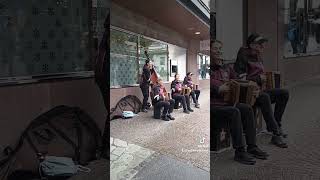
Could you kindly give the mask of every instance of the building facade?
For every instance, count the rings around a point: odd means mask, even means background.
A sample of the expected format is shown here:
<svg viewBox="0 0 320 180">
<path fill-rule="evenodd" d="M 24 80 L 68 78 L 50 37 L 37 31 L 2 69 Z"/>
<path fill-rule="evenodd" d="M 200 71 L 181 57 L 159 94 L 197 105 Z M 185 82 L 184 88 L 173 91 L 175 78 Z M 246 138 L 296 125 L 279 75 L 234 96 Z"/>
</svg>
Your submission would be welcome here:
<svg viewBox="0 0 320 180">
<path fill-rule="evenodd" d="M 209 88 L 209 66 L 210 62 L 208 41 L 209 39 L 209 9 L 201 9 L 198 7 L 209 8 L 204 4 L 197 4 L 192 2 L 167 0 L 159 2 L 157 1 L 146 1 L 140 0 L 132 2 L 128 2 L 124 0 L 118 1 L 112 1 L 111 8 L 110 47 L 110 108 L 113 108 L 120 99 L 128 95 L 134 95 L 142 100 L 142 94 L 138 84 L 138 80 L 145 62 L 146 56 L 143 50 L 147 50 L 149 56 L 153 61 L 158 73 L 168 87 L 174 78 L 174 74 L 179 73 L 182 79 L 190 70 L 194 75 L 194 81 L 200 84 L 200 88 Z M 198 3 L 203 1 L 195 1 Z"/>
</svg>

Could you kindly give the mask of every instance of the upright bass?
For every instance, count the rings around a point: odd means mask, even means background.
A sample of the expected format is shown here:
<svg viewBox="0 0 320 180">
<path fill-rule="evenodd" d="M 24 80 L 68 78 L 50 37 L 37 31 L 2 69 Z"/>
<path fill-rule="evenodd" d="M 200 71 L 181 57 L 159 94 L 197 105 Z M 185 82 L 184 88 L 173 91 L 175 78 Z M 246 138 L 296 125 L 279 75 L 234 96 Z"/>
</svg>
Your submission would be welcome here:
<svg viewBox="0 0 320 180">
<path fill-rule="evenodd" d="M 152 63 L 152 69 L 150 70 L 151 72 L 151 78 L 150 76 L 151 84 L 152 84 L 151 87 L 152 89 L 153 85 L 157 84 L 159 77 L 160 77 L 157 72 L 155 67 Z M 165 87 L 164 87 L 163 91 L 164 89 L 165 100 L 169 100 L 170 98 L 170 92 L 167 91 Z M 147 59 L 151 62 L 150 57 L 146 49 L 144 52 Z"/>
</svg>

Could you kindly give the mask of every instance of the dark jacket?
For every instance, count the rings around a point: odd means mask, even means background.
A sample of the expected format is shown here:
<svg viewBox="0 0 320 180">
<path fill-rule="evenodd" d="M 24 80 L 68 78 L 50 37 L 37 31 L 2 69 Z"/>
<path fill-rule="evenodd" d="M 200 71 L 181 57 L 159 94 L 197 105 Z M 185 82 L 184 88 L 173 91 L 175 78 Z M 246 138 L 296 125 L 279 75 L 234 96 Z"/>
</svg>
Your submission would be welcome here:
<svg viewBox="0 0 320 180">
<path fill-rule="evenodd" d="M 145 64 L 143 68 L 143 72 L 142 73 L 140 82 L 140 86 L 145 86 L 143 87 L 148 86 L 149 86 L 150 82 L 151 72 L 149 68 L 148 68 L 146 64 Z"/>
<path fill-rule="evenodd" d="M 246 73 L 247 75 L 247 80 L 250 80 L 255 82 L 259 85 L 261 86 L 261 80 L 260 75 L 264 73 L 264 69 L 263 62 L 261 57 L 262 56 L 257 53 L 253 52 L 255 51 L 251 49 L 246 47 L 242 47 L 239 51 L 237 57 L 234 67 L 234 69 L 239 75 L 242 74 Z"/>
<path fill-rule="evenodd" d="M 163 95 L 164 95 L 163 90 L 165 89 L 161 86 L 157 84 L 158 85 L 154 85 L 152 89 L 153 94 L 152 103 L 155 104 L 159 102 L 164 100 Z"/>
<path fill-rule="evenodd" d="M 175 80 L 173 81 L 172 81 L 171 85 L 172 95 L 179 94 L 180 94 L 181 89 L 183 85 L 182 84 L 180 81 Z"/>
<path fill-rule="evenodd" d="M 237 79 L 237 76 L 234 70 L 228 65 L 219 66 L 217 65 L 213 65 L 211 68 L 212 72 L 211 73 L 211 84 L 210 82 L 211 88 L 211 103 L 209 103 L 213 106 L 223 106 L 228 105 L 225 101 L 224 103 L 223 95 L 222 97 L 219 93 L 219 88 L 223 83 L 224 85 L 224 81 L 232 79 Z"/>
<path fill-rule="evenodd" d="M 191 77 L 190 80 L 187 76 L 184 78 L 183 85 L 188 85 L 186 86 L 192 88 L 193 83 Z"/>
</svg>

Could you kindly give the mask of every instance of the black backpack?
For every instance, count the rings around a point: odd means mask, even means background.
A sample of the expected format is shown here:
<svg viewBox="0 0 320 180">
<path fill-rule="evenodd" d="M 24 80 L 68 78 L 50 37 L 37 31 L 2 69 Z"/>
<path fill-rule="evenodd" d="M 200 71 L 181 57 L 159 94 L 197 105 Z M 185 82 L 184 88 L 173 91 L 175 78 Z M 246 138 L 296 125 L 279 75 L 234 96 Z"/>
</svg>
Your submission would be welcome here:
<svg viewBox="0 0 320 180">
<path fill-rule="evenodd" d="M 77 107 L 58 106 L 44 113 L 32 121 L 21 136 L 18 145 L 13 150 L 7 153 L 7 157 L 3 158 L 0 162 L 0 175 L 6 176 L 11 172 L 18 169 L 24 169 L 22 170 L 38 172 L 39 158 L 42 155 L 47 155 L 73 158 L 75 162 L 81 165 L 85 165 L 91 161 L 100 158 L 102 141 L 101 132 L 94 120 L 84 111 Z"/>
<path fill-rule="evenodd" d="M 142 104 L 140 100 L 135 96 L 131 95 L 127 95 L 129 96 L 124 97 L 118 101 L 118 102 L 115 107 L 111 109 L 110 116 L 110 120 L 111 120 L 123 117 L 122 116 L 122 112 L 125 111 L 131 111 L 136 114 L 138 114 L 140 111 Z"/>
</svg>

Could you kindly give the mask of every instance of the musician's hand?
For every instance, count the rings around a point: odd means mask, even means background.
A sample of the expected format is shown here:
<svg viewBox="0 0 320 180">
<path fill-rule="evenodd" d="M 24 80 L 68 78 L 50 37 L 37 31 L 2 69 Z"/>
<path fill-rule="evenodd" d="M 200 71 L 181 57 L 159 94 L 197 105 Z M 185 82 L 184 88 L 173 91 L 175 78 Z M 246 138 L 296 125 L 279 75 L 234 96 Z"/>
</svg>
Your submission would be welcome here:
<svg viewBox="0 0 320 180">
<path fill-rule="evenodd" d="M 225 92 L 230 91 L 230 88 L 228 83 L 226 83 L 222 85 L 219 87 L 219 92 L 221 93 Z"/>
<path fill-rule="evenodd" d="M 260 78 L 262 82 L 266 82 L 267 79 L 265 75 L 263 73 L 262 75 L 261 73 Z"/>
</svg>

